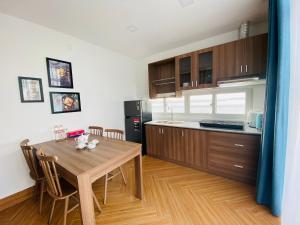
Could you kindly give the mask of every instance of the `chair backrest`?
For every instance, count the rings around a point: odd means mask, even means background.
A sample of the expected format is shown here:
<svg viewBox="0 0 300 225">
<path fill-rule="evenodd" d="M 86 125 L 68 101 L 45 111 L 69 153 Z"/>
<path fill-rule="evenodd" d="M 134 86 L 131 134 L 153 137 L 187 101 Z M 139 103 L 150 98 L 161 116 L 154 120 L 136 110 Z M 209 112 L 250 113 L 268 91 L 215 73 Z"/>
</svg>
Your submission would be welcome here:
<svg viewBox="0 0 300 225">
<path fill-rule="evenodd" d="M 103 136 L 103 128 L 102 127 L 94 126 L 89 126 L 89 133 L 94 135 Z"/>
<path fill-rule="evenodd" d="M 37 179 L 41 178 L 41 177 L 39 173 L 36 156 L 35 153 L 35 149 L 31 146 L 29 145 L 29 141 L 27 138 L 20 143 L 20 146 L 26 161 L 28 166 L 30 170 L 30 176 L 35 180 L 39 180 Z"/>
<path fill-rule="evenodd" d="M 105 131 L 107 135 L 108 138 L 119 140 L 123 140 L 123 135 L 125 133 L 121 130 L 115 129 L 105 129 Z"/>
<path fill-rule="evenodd" d="M 39 160 L 48 185 L 49 191 L 51 191 L 52 194 L 58 197 L 61 197 L 62 195 L 62 191 L 56 168 L 55 163 L 58 159 L 57 156 L 49 156 L 45 155 L 43 151 L 40 148 L 36 153 Z"/>
</svg>

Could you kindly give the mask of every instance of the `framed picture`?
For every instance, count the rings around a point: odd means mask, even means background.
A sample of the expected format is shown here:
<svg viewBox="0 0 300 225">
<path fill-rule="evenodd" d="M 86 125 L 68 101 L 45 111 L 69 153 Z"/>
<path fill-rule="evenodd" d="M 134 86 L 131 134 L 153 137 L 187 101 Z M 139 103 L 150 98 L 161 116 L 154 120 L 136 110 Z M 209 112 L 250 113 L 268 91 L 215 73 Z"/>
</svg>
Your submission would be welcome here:
<svg viewBox="0 0 300 225">
<path fill-rule="evenodd" d="M 39 78 L 25 77 L 21 77 L 19 76 L 18 78 L 20 94 L 21 102 L 24 103 L 40 102 L 44 102 L 43 89 L 42 84 L 42 80 Z"/>
<path fill-rule="evenodd" d="M 64 88 L 73 88 L 73 84 L 72 69 L 71 63 L 69 62 L 64 61 L 50 58 L 46 58 L 46 59 L 48 78 L 49 87 Z"/>
<path fill-rule="evenodd" d="M 50 96 L 51 110 L 53 114 L 62 113 L 77 112 L 81 111 L 80 94 L 76 92 L 50 92 Z"/>
</svg>

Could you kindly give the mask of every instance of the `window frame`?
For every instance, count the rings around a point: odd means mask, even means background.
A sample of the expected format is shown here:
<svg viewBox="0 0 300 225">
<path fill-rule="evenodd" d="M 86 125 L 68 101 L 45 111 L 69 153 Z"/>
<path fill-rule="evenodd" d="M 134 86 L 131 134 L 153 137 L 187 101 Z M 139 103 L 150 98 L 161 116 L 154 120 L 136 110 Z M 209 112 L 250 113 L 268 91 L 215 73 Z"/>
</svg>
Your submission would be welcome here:
<svg viewBox="0 0 300 225">
<path fill-rule="evenodd" d="M 203 115 L 214 115 L 214 94 L 212 93 L 203 93 L 201 94 L 192 94 L 188 96 L 188 113 L 194 115 L 198 115 L 196 114 Z M 195 112 L 191 112 L 191 101 L 190 101 L 192 96 L 203 96 L 206 95 L 211 95 L 212 97 L 211 105 L 212 111 L 211 113 L 203 113 Z"/>
<path fill-rule="evenodd" d="M 186 90 L 183 94 L 182 92 L 182 96 L 185 100 L 185 109 L 184 113 L 179 113 L 173 112 L 174 115 L 179 115 L 177 116 L 181 118 L 185 118 L 188 120 L 195 120 L 199 118 L 215 119 L 226 120 L 246 120 L 248 112 L 252 109 L 253 105 L 253 87 L 249 86 L 245 87 L 225 88 L 211 88 L 192 90 Z M 241 92 L 246 92 L 246 97 L 245 114 L 220 114 L 216 113 L 216 94 L 234 93 L 238 93 Z M 190 96 L 195 95 L 209 95 L 212 94 L 212 113 L 190 113 Z M 167 112 L 166 107 L 166 96 L 163 100 L 164 108 L 164 112 L 155 112 L 156 115 L 161 116 L 165 116 L 171 114 L 171 112 Z"/>
</svg>

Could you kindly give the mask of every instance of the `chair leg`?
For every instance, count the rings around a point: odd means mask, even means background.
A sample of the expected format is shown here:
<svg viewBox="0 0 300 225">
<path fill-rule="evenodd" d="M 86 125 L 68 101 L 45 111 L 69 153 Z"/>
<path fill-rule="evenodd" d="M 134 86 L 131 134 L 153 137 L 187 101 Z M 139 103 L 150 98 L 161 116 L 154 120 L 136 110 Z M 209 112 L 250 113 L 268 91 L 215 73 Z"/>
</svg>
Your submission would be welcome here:
<svg viewBox="0 0 300 225">
<path fill-rule="evenodd" d="M 122 167 L 119 167 L 121 174 L 122 175 L 124 184 L 126 185 L 127 181 L 126 183 L 126 180 Z"/>
<path fill-rule="evenodd" d="M 34 188 L 34 197 L 36 201 L 38 198 L 38 192 L 39 186 L 38 188 L 39 184 L 36 180 Z"/>
<path fill-rule="evenodd" d="M 102 212 L 102 210 L 98 201 L 94 192 L 93 193 L 93 198 L 99 212 Z"/>
<path fill-rule="evenodd" d="M 107 190 L 108 178 L 108 174 L 106 174 L 105 177 L 105 184 L 104 197 L 104 204 L 106 204 L 107 198 Z"/>
<path fill-rule="evenodd" d="M 43 181 L 41 182 L 40 195 L 40 202 L 39 211 L 40 215 L 42 212 L 43 198 L 44 194 L 44 190 L 45 182 Z"/>
<path fill-rule="evenodd" d="M 68 196 L 65 200 L 64 213 L 64 218 L 63 225 L 66 225 L 66 223 L 68 211 L 69 198 Z"/>
<path fill-rule="evenodd" d="M 54 210 L 56 201 L 57 200 L 53 199 L 51 210 L 49 217 L 48 224 L 50 224 L 52 220 Z"/>
</svg>

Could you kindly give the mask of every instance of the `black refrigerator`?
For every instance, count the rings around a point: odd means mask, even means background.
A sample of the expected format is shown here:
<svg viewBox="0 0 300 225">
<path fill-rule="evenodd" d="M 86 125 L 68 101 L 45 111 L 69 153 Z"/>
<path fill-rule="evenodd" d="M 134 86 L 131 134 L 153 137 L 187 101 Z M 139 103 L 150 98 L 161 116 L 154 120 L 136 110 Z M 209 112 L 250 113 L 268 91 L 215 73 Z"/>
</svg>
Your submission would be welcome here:
<svg viewBox="0 0 300 225">
<path fill-rule="evenodd" d="M 147 107 L 147 102 L 145 101 L 139 100 L 135 100 L 133 101 L 125 101 L 124 103 L 125 125 L 125 130 L 126 140 L 129 141 L 139 143 L 143 144 L 142 145 L 142 151 L 143 155 L 146 154 L 146 146 L 145 127 L 145 123 L 152 120 L 152 113 L 150 107 Z"/>
</svg>

